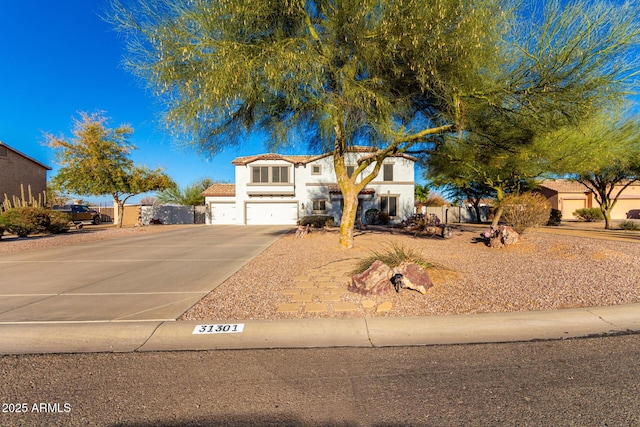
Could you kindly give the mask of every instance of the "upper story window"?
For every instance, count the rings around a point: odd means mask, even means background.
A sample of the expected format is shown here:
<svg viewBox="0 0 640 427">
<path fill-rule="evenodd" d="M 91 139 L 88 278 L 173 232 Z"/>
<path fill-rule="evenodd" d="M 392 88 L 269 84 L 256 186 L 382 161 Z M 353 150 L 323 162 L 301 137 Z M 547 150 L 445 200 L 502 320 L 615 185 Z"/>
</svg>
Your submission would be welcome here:
<svg viewBox="0 0 640 427">
<path fill-rule="evenodd" d="M 355 166 L 351 165 L 347 165 L 349 166 L 346 166 L 346 169 L 348 177 L 351 177 L 353 174 L 355 170 Z"/>
<path fill-rule="evenodd" d="M 322 171 L 321 170 L 321 165 L 312 165 L 311 168 L 311 174 L 314 175 L 320 175 Z"/>
<path fill-rule="evenodd" d="M 2 146 L 0 146 L 0 158 L 8 158 L 8 149 L 6 147 Z"/>
<path fill-rule="evenodd" d="M 393 164 L 383 164 L 383 181 L 393 181 Z"/>
<path fill-rule="evenodd" d="M 289 166 L 253 166 L 251 174 L 251 183 L 260 183 L 264 184 L 275 183 L 289 183 Z"/>
</svg>

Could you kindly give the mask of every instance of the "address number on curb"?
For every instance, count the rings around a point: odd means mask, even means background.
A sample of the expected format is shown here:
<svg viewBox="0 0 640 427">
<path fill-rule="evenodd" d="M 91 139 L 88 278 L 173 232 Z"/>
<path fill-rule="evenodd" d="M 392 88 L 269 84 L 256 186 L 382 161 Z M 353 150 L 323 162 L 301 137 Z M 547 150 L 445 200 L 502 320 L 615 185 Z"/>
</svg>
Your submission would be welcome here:
<svg viewBox="0 0 640 427">
<path fill-rule="evenodd" d="M 192 333 L 193 334 L 213 334 L 236 333 L 242 333 L 244 328 L 244 324 L 211 324 L 209 325 L 196 325 Z"/>
</svg>

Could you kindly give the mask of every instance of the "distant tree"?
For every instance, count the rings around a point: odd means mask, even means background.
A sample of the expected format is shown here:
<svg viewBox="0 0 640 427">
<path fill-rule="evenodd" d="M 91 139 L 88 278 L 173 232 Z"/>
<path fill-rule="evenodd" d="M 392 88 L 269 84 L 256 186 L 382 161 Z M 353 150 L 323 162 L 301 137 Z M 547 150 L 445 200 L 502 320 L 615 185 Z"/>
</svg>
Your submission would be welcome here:
<svg viewBox="0 0 640 427">
<path fill-rule="evenodd" d="M 611 10 L 605 2 L 570 2 L 566 13 L 560 10 L 565 1 L 549 0 L 543 17 L 525 15 L 529 5 L 503 0 L 391 0 L 310 0 L 292 1 L 262 0 L 140 0 L 126 3 L 114 0 L 113 22 L 130 36 L 128 65 L 168 104 L 167 124 L 194 137 L 195 144 L 204 152 L 216 153 L 247 138 L 253 132 L 269 135 L 272 146 L 299 138 L 333 151 L 333 164 L 344 202 L 339 241 L 342 247 L 352 247 L 359 192 L 377 176 L 385 159 L 401 152 L 434 150 L 444 136 L 465 127 L 467 114 L 479 105 L 488 105 L 507 118 L 524 114 L 548 125 L 572 120 L 593 108 L 594 103 L 618 96 L 625 89 L 625 78 L 638 67 L 618 60 L 637 38 L 637 0 Z M 347 174 L 346 162 L 350 146 L 367 145 L 375 148 L 374 154 L 361 160 L 353 174 Z"/>
<path fill-rule="evenodd" d="M 417 205 L 418 213 L 422 213 L 422 208 L 426 203 L 429 196 L 429 187 L 425 184 L 415 184 L 414 189 L 414 199 Z"/>
<path fill-rule="evenodd" d="M 201 206 L 205 204 L 205 198 L 202 194 L 202 192 L 217 182 L 210 178 L 202 178 L 197 181 L 183 188 L 179 188 L 178 186 L 173 186 L 164 190 L 157 195 L 157 200 L 159 203 L 170 204 L 175 204 L 189 206 Z"/>
<path fill-rule="evenodd" d="M 601 116 L 596 120 L 590 122 L 580 131 L 567 132 L 562 137 L 567 144 L 573 142 L 586 147 L 574 168 L 573 178 L 584 185 L 588 190 L 592 191 L 605 220 L 605 229 L 613 228 L 611 220 L 611 212 L 618 201 L 622 193 L 627 187 L 640 181 L 640 121 L 637 117 L 617 120 L 613 117 Z"/>
<path fill-rule="evenodd" d="M 152 170 L 146 167 L 134 165 L 128 154 L 135 148 L 127 142 L 134 129 L 127 125 L 122 125 L 115 129 L 106 128 L 107 120 L 101 112 L 89 114 L 82 111 L 79 120 L 75 119 L 72 131 L 73 138 L 57 137 L 50 134 L 45 135 L 48 145 L 56 151 L 56 160 L 61 167 L 52 181 L 55 187 L 70 193 L 89 196 L 111 195 L 118 209 L 117 225 L 121 228 L 125 202 L 132 196 L 150 191 L 167 189 L 173 182 L 161 169 Z"/>
</svg>

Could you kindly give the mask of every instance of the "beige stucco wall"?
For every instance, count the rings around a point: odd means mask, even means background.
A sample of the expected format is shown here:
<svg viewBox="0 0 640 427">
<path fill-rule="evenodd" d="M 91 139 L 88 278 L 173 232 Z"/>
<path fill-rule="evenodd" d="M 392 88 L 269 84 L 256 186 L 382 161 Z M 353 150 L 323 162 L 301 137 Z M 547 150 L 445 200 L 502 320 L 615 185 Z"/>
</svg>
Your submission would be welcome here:
<svg viewBox="0 0 640 427">
<path fill-rule="evenodd" d="M 4 198 L 5 192 L 11 201 L 13 196 L 21 198 L 21 183 L 23 186 L 25 199 L 28 199 L 28 191 L 29 185 L 34 199 L 38 200 L 38 194 L 42 194 L 46 189 L 46 169 L 40 165 L 25 157 L 7 148 L 6 152 L 8 156 L 0 156 L 0 203 Z"/>
</svg>

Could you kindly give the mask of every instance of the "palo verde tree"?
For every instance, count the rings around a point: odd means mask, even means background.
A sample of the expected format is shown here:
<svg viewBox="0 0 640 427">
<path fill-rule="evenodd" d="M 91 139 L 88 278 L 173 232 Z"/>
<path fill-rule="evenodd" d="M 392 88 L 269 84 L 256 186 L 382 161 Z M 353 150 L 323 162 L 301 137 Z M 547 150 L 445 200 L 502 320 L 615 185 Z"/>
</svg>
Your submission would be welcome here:
<svg viewBox="0 0 640 427">
<path fill-rule="evenodd" d="M 414 145 L 430 141 L 431 136 L 454 129 L 460 104 L 460 95 L 480 86 L 480 67 L 495 58 L 496 38 L 504 32 L 499 0 L 480 0 L 472 3 L 462 0 L 381 1 L 377 0 L 221 0 L 217 1 L 139 0 L 135 9 L 116 3 L 112 20 L 129 35 L 129 66 L 146 80 L 169 105 L 166 121 L 172 126 L 195 137 L 194 142 L 204 152 L 217 153 L 229 144 L 237 144 L 253 132 L 266 133 L 273 146 L 301 139 L 313 146 L 332 151 L 335 170 L 344 201 L 340 230 L 340 245 L 346 248 L 352 247 L 359 192 L 377 176 L 385 158 L 406 151 Z M 367 145 L 375 152 L 361 161 L 351 176 L 347 172 L 345 156 L 353 145 Z"/>
<path fill-rule="evenodd" d="M 570 176 L 591 191 L 604 217 L 606 230 L 612 228 L 611 212 L 626 188 L 640 181 L 640 122 L 637 117 L 620 119 L 608 114 L 601 114 L 577 130 L 571 129 L 556 135 L 556 139 L 568 145 L 575 145 L 582 147 L 581 155 L 567 160 L 569 164 L 564 167 L 565 171 L 571 171 Z"/>
<path fill-rule="evenodd" d="M 591 78 L 598 63 L 593 54 L 601 55 L 604 61 L 618 54 L 625 42 L 618 39 L 629 26 L 624 24 L 619 33 L 612 29 L 607 50 L 599 49 L 601 38 L 607 34 L 599 25 L 586 34 L 577 19 L 565 21 L 543 16 L 541 27 L 548 27 L 553 41 L 585 39 L 573 45 L 575 52 L 567 58 L 555 57 L 552 48 L 540 51 L 541 57 L 513 37 L 513 28 L 525 18 L 511 13 L 520 3 L 508 4 L 510 0 L 387 0 L 140 0 L 123 3 L 114 0 L 110 21 L 129 36 L 128 67 L 148 82 L 150 87 L 168 104 L 166 122 L 172 127 L 192 136 L 194 144 L 202 151 L 214 154 L 231 144 L 239 144 L 254 132 L 268 135 L 272 147 L 299 139 L 332 151 L 335 171 L 344 201 L 340 230 L 340 246 L 351 248 L 359 192 L 376 177 L 385 158 L 396 154 L 431 149 L 441 135 L 457 131 L 465 122 L 465 113 L 478 104 L 488 104 L 503 111 L 552 111 L 543 117 L 574 115 L 590 107 L 593 96 L 607 89 L 617 94 L 612 81 Z M 347 174 L 345 155 L 354 144 L 372 146 L 374 153 L 362 160 L 352 175 Z M 538 48 L 547 40 L 531 36 Z M 585 54 L 587 60 L 575 63 L 574 57 Z M 633 22 L 636 11 L 626 11 L 628 19 Z M 581 3 L 573 12 L 587 8 Z M 513 64 L 511 57 L 523 58 Z M 560 0 L 546 2 L 558 6 Z"/>
<path fill-rule="evenodd" d="M 171 179 L 160 169 L 152 170 L 146 167 L 135 165 L 129 157 L 130 151 L 136 148 L 127 142 L 134 129 L 127 125 L 122 125 L 114 129 L 106 128 L 107 120 L 102 113 L 89 113 L 81 112 L 80 119 L 74 119 L 73 138 L 57 137 L 50 134 L 45 135 L 48 145 L 56 151 L 56 159 L 61 167 L 51 183 L 56 187 L 70 193 L 87 196 L 111 195 L 118 208 L 117 226 L 121 227 L 125 202 L 132 196 L 150 191 L 162 190 L 172 185 Z"/>
</svg>

